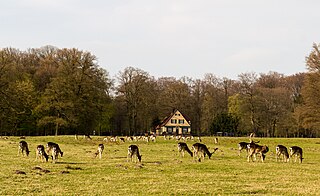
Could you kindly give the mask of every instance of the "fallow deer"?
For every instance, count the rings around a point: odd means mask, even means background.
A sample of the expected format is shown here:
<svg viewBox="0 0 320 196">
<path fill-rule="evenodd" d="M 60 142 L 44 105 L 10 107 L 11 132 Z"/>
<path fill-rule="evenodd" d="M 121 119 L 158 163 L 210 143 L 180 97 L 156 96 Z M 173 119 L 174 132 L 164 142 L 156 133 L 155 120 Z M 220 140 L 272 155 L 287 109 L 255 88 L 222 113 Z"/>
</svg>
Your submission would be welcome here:
<svg viewBox="0 0 320 196">
<path fill-rule="evenodd" d="M 242 150 L 246 150 L 248 156 L 248 145 L 251 143 L 255 143 L 256 144 L 260 142 L 261 141 L 258 141 L 256 142 L 250 139 L 250 140 L 249 144 L 248 142 L 242 142 L 238 143 L 238 147 L 239 153 L 238 155 L 240 156 Z"/>
<path fill-rule="evenodd" d="M 136 156 L 136 160 L 135 162 L 137 162 L 137 158 L 138 159 L 140 163 L 141 161 L 141 159 L 142 155 L 140 155 L 138 146 L 134 145 L 130 145 L 128 148 L 128 153 L 127 160 L 129 163 L 129 158 L 130 158 L 132 163 L 133 159 L 133 156 Z"/>
<path fill-rule="evenodd" d="M 250 162 L 250 158 L 253 162 L 253 156 L 257 156 L 255 155 L 260 154 L 261 156 L 261 161 L 264 162 L 266 155 L 265 155 L 269 150 L 268 146 L 265 145 L 263 146 L 257 144 L 252 142 L 253 143 L 248 144 L 248 162 Z"/>
<path fill-rule="evenodd" d="M 48 160 L 48 156 L 46 152 L 45 153 L 45 149 L 43 145 L 38 145 L 36 149 L 36 161 L 38 158 L 43 162 L 45 159 L 47 163 Z"/>
<path fill-rule="evenodd" d="M 289 160 L 289 156 L 288 152 L 287 147 L 286 147 L 282 145 L 277 145 L 276 148 L 276 161 L 278 161 L 278 158 L 280 160 L 282 154 L 283 160 L 283 162 L 288 162 Z"/>
<path fill-rule="evenodd" d="M 204 144 L 198 143 L 194 143 L 192 147 L 193 151 L 193 156 L 194 158 L 198 158 L 200 162 L 202 158 L 204 160 L 205 155 L 208 155 L 209 159 L 210 159 L 213 153 L 217 150 L 219 149 L 217 148 L 215 148 L 213 152 L 209 152 L 209 151 L 206 145 Z M 199 154 L 200 152 L 200 156 Z"/>
<path fill-rule="evenodd" d="M 63 153 L 60 148 L 58 144 L 52 142 L 48 142 L 46 146 L 46 150 L 48 155 L 50 151 L 51 153 L 51 157 L 54 163 L 58 158 L 59 153 L 62 158 L 63 154 Z"/>
<path fill-rule="evenodd" d="M 299 157 L 299 162 L 302 163 L 303 158 L 304 160 L 303 156 L 302 158 L 303 154 L 302 148 L 301 148 L 297 146 L 293 146 L 289 148 L 290 152 L 290 160 L 292 156 L 295 156 L 295 158 L 294 162 L 296 162 L 298 157 Z"/>
<path fill-rule="evenodd" d="M 95 154 L 96 158 L 99 154 L 99 158 L 102 159 L 102 154 L 104 149 L 104 145 L 103 144 L 99 144 L 98 147 L 97 152 Z"/>
<path fill-rule="evenodd" d="M 20 152 L 23 156 L 25 152 L 26 156 L 28 156 L 30 152 L 28 146 L 27 142 L 25 141 L 21 141 L 19 142 L 18 153 L 19 156 Z"/>
<path fill-rule="evenodd" d="M 182 157 L 184 157 L 184 152 L 188 152 L 189 153 L 191 157 L 193 157 L 193 153 L 191 151 L 188 147 L 186 143 L 182 142 L 179 142 L 178 145 L 178 150 Z"/>
</svg>

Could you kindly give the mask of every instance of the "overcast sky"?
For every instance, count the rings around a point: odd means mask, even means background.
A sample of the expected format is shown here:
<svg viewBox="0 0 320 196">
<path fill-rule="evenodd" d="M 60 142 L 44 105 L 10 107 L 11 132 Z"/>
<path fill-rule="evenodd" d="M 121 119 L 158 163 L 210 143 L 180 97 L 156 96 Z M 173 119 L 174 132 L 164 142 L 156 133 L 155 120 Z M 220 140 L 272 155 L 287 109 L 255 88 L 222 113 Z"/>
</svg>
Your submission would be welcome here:
<svg viewBox="0 0 320 196">
<path fill-rule="evenodd" d="M 319 21 L 320 17 L 320 1 L 311 0 L 177 0 L 13 0 L 0 1 L 0 48 L 13 47 L 22 50 L 50 45 L 60 48 L 76 48 L 90 52 L 98 58 L 100 66 L 106 69 L 111 76 L 115 76 L 118 72 L 129 66 L 141 69 L 156 77 L 167 76 L 173 76 L 178 78 L 184 76 L 200 79 L 207 73 L 211 73 L 221 77 L 236 79 L 238 74 L 247 72 L 266 73 L 270 71 L 274 71 L 288 75 L 306 71 L 305 58 L 311 51 L 313 43 L 319 43 L 320 33 Z"/>
</svg>

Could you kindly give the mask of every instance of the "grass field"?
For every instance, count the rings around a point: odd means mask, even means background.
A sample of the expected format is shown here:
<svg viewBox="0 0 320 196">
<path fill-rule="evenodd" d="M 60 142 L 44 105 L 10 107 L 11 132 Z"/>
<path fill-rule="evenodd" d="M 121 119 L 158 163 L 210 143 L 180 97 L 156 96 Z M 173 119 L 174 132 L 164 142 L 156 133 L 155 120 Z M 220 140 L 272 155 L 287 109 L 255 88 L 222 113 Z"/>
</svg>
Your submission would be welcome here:
<svg viewBox="0 0 320 196">
<path fill-rule="evenodd" d="M 31 151 L 29 157 L 18 155 L 18 149 L 19 137 L 10 137 L 5 140 L 0 138 L 0 158 L 1 162 L 0 179 L 0 195 L 141 195 L 247 195 L 251 194 L 260 195 L 319 195 L 320 173 L 320 139 L 311 139 L 297 138 L 293 139 L 279 138 L 258 138 L 261 144 L 269 145 L 270 150 L 267 154 L 266 160 L 263 164 L 259 161 L 247 163 L 245 152 L 238 156 L 237 145 L 240 141 L 248 141 L 248 138 L 219 137 L 219 144 L 213 144 L 213 138 L 205 137 L 202 142 L 212 149 L 217 147 L 224 152 L 217 151 L 210 160 L 206 157 L 203 162 L 196 162 L 187 154 L 183 158 L 178 155 L 176 140 L 164 140 L 161 136 L 155 143 L 137 142 L 127 142 L 119 144 L 105 142 L 105 150 L 101 160 L 93 156 L 96 151 L 98 144 L 103 142 L 103 137 L 95 137 L 91 140 L 75 140 L 73 136 L 51 137 L 28 137 L 24 140 L 28 142 Z M 278 143 L 289 147 L 295 145 L 302 147 L 304 151 L 304 159 L 302 164 L 296 163 L 284 163 L 275 161 L 275 147 Z M 44 145 L 50 141 L 55 142 L 59 144 L 64 154 L 55 164 L 51 161 L 44 163 L 35 160 L 35 147 L 40 144 Z M 127 149 L 130 144 L 138 144 L 142 157 L 142 164 L 127 162 Z M 46 173 L 35 169 L 36 165 L 51 172 Z M 187 141 L 189 148 L 196 141 Z M 27 174 L 16 174 L 16 170 L 23 171 Z"/>
</svg>

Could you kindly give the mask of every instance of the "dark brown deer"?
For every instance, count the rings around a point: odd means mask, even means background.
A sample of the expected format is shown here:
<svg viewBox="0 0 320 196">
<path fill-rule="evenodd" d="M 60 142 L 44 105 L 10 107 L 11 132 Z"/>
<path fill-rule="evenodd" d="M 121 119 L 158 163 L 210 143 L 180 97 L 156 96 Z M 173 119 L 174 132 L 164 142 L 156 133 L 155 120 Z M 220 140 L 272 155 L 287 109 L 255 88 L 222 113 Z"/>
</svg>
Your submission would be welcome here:
<svg viewBox="0 0 320 196">
<path fill-rule="evenodd" d="M 188 147 L 186 143 L 182 142 L 179 142 L 178 145 L 178 150 L 182 157 L 184 157 L 184 153 L 186 152 L 190 154 L 191 157 L 193 157 L 193 153 L 191 151 Z"/>
<path fill-rule="evenodd" d="M 132 163 L 133 159 L 133 156 L 136 156 L 136 160 L 135 162 L 137 162 L 137 158 L 138 159 L 140 163 L 141 161 L 141 159 L 142 155 L 140 155 L 138 146 L 134 145 L 130 145 L 128 148 L 128 153 L 127 160 L 128 162 L 130 157 Z"/>
<path fill-rule="evenodd" d="M 28 146 L 27 142 L 25 141 L 20 141 L 19 144 L 18 151 L 18 155 L 20 155 L 20 152 L 23 156 L 25 152 L 26 156 L 28 156 L 30 152 Z"/>
<path fill-rule="evenodd" d="M 264 162 L 266 155 L 265 155 L 269 150 L 268 146 L 265 145 L 263 146 L 257 144 L 252 142 L 253 143 L 248 144 L 248 162 L 250 162 L 250 160 L 254 161 L 253 159 L 253 155 L 255 158 L 257 154 L 260 154 L 261 156 L 261 161 Z"/>
<path fill-rule="evenodd" d="M 288 162 L 289 160 L 289 154 L 287 149 L 288 148 L 282 145 L 277 145 L 276 148 L 276 161 L 280 160 L 282 154 L 282 158 L 283 162 Z"/>
<path fill-rule="evenodd" d="M 297 146 L 293 146 L 289 148 L 290 152 L 290 160 L 291 158 L 291 157 L 295 156 L 295 158 L 294 162 L 298 161 L 297 160 L 297 158 L 299 158 L 299 162 L 302 163 L 302 160 L 305 159 L 301 156 L 303 156 L 303 153 L 302 148 L 301 148 Z"/>
<path fill-rule="evenodd" d="M 43 145 L 38 145 L 36 149 L 36 161 L 38 158 L 43 162 L 45 159 L 47 163 L 48 160 L 48 156 L 46 152 L 45 153 L 45 149 Z"/>
<path fill-rule="evenodd" d="M 52 142 L 48 142 L 46 146 L 46 150 L 48 155 L 51 151 L 51 157 L 54 163 L 55 163 L 58 158 L 59 153 L 61 157 L 63 157 L 63 153 L 60 148 L 58 144 Z"/>
<path fill-rule="evenodd" d="M 204 160 L 205 155 L 208 155 L 209 159 L 210 159 L 213 153 L 217 150 L 219 149 L 217 148 L 215 148 L 213 152 L 209 152 L 209 151 L 206 145 L 204 144 L 198 143 L 194 143 L 192 147 L 193 151 L 193 156 L 194 158 L 198 158 L 198 159 L 200 162 L 202 158 Z"/>
<path fill-rule="evenodd" d="M 239 153 L 238 155 L 240 156 L 242 150 L 246 150 L 248 156 L 248 145 L 251 143 L 255 143 L 256 144 L 260 142 L 261 141 L 254 142 L 256 141 L 252 141 L 251 138 L 249 143 L 247 142 L 242 142 L 238 143 L 238 147 Z"/>
</svg>

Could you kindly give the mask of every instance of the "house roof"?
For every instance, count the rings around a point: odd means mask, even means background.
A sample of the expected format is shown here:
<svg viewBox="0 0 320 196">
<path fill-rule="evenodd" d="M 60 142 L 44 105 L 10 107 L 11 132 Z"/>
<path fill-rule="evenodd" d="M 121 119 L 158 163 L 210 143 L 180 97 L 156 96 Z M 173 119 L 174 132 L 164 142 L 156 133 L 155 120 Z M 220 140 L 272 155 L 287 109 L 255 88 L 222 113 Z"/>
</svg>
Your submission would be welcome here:
<svg viewBox="0 0 320 196">
<path fill-rule="evenodd" d="M 190 118 L 185 115 L 180 111 L 178 109 L 174 109 L 172 113 L 168 116 L 164 118 L 160 124 L 155 128 L 158 129 L 168 123 L 168 122 L 174 115 L 178 110 L 181 114 L 188 122 L 190 125 Z"/>
</svg>

